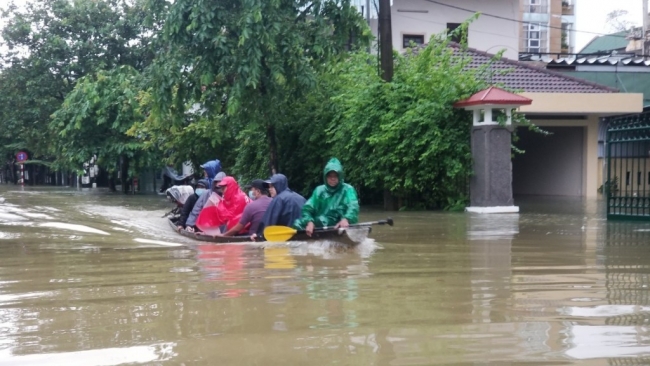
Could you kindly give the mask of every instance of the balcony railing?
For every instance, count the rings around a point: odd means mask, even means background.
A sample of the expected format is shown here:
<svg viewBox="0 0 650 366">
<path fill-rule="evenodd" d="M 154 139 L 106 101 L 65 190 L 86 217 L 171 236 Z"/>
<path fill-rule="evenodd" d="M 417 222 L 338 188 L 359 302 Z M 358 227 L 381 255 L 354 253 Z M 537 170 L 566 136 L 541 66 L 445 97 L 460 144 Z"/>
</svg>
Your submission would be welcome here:
<svg viewBox="0 0 650 366">
<path fill-rule="evenodd" d="M 524 12 L 529 13 L 547 14 L 548 12 L 548 5 L 546 4 L 534 4 L 532 5 L 525 5 L 524 10 Z"/>
<path fill-rule="evenodd" d="M 562 1 L 562 15 L 575 15 L 575 12 L 573 3 L 568 1 Z"/>
</svg>

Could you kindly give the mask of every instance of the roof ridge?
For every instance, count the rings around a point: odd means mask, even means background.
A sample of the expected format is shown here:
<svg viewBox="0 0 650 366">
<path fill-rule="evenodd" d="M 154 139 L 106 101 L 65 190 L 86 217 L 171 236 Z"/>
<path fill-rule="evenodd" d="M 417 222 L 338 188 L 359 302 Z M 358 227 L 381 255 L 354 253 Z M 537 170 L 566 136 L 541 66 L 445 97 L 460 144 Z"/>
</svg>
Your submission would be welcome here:
<svg viewBox="0 0 650 366">
<path fill-rule="evenodd" d="M 523 62 L 509 59 L 501 56 L 498 60 L 505 63 L 514 65 L 544 73 L 580 83 L 611 92 L 619 92 L 621 90 L 582 79 L 546 69 L 530 65 Z M 461 45 L 455 42 L 449 42 L 450 46 L 457 49 L 472 52 L 492 59 L 496 57 L 496 55 L 469 47 L 461 47 Z"/>
</svg>

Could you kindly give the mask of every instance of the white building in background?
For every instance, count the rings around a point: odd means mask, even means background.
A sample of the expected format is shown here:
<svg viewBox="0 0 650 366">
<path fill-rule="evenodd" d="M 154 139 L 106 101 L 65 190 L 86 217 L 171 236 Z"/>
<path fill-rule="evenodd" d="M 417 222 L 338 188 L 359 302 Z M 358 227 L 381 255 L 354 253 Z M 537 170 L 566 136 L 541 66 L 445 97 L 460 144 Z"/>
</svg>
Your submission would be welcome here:
<svg viewBox="0 0 650 366">
<path fill-rule="evenodd" d="M 418 44 L 427 43 L 432 35 L 441 33 L 448 29 L 452 30 L 478 12 L 482 15 L 470 25 L 468 39 L 469 47 L 490 53 L 496 53 L 501 50 L 505 50 L 504 56 L 510 59 L 518 59 L 519 53 L 574 53 L 576 41 L 575 36 L 575 0 L 397 0 L 392 0 L 391 8 L 393 48 L 399 51 L 405 50 L 411 42 Z M 370 6 L 370 25 L 374 36 L 378 36 L 378 20 L 376 5 L 376 0 L 354 0 L 354 4 L 367 17 L 367 6 Z"/>
<path fill-rule="evenodd" d="M 576 42 L 575 33 L 575 6 L 576 0 L 520 0 L 520 6 L 522 26 L 520 49 L 520 53 L 551 53 L 555 54 L 576 52 L 575 47 Z"/>
<path fill-rule="evenodd" d="M 393 48 L 400 52 L 406 49 L 411 42 L 418 44 L 427 43 L 432 36 L 443 32 L 447 29 L 453 30 L 477 12 L 485 13 L 469 26 L 468 42 L 469 47 L 494 54 L 501 50 L 505 50 L 504 56 L 511 59 L 517 59 L 519 50 L 521 24 L 520 19 L 521 14 L 519 0 L 393 0 L 391 9 Z M 376 13 L 371 13 L 371 29 L 376 37 L 378 34 Z M 362 3 L 357 5 L 364 5 L 366 0 L 356 0 Z M 371 1 L 371 10 L 374 11 L 373 1 Z"/>
</svg>

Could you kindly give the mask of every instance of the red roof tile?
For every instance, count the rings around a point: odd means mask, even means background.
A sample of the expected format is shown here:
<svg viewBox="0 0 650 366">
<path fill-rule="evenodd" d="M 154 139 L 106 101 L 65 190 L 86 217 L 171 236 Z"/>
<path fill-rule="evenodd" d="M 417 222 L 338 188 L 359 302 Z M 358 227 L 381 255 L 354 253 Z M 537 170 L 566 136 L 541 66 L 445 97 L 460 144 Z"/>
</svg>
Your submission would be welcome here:
<svg viewBox="0 0 650 366">
<path fill-rule="evenodd" d="M 464 100 L 455 103 L 453 106 L 459 108 L 478 105 L 490 105 L 488 104 L 497 105 L 528 105 L 532 104 L 532 100 L 528 98 L 514 94 L 499 88 L 492 86 L 475 94 Z"/>
</svg>

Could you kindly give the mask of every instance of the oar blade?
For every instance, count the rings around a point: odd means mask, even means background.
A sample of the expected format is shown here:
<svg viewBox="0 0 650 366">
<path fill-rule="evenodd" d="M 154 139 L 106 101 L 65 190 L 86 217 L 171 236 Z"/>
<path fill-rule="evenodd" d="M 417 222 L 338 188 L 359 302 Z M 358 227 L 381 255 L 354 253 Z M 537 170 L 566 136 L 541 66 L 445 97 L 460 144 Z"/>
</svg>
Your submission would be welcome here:
<svg viewBox="0 0 650 366">
<path fill-rule="evenodd" d="M 278 242 L 283 242 L 288 240 L 296 234 L 297 230 L 289 227 L 283 226 L 269 226 L 264 229 L 264 236 L 267 241 Z"/>
</svg>

